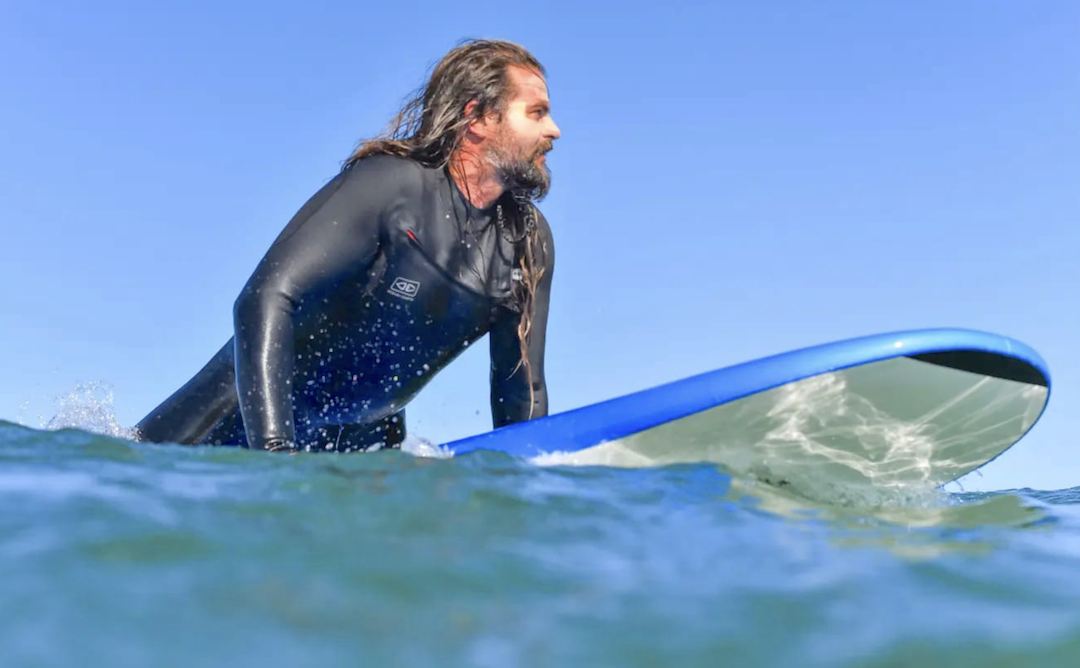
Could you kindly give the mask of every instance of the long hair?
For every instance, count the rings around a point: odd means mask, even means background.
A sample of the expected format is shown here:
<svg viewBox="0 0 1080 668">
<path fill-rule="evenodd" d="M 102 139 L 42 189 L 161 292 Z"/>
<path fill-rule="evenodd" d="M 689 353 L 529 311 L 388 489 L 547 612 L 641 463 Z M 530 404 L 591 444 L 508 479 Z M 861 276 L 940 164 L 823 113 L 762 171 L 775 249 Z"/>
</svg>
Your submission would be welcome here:
<svg viewBox="0 0 1080 668">
<path fill-rule="evenodd" d="M 514 90 L 508 69 L 512 65 L 532 70 L 544 76 L 545 70 L 538 60 L 521 45 L 501 40 L 466 40 L 446 54 L 435 66 L 428 81 L 408 98 L 383 135 L 363 142 L 345 162 L 343 169 L 349 169 L 363 158 L 372 155 L 392 155 L 412 159 L 429 168 L 445 168 L 461 145 L 467 125 L 491 112 L 501 119 Z M 521 314 L 517 330 L 521 355 L 518 367 L 524 366 L 530 395 L 530 419 L 535 401 L 531 364 L 528 358 L 528 344 L 532 328 L 533 299 L 544 270 L 542 264 L 538 267 L 537 250 L 543 248 L 537 212 L 528 197 L 505 197 L 512 221 L 511 226 L 515 228 L 515 255 L 523 278 L 514 289 L 514 305 Z M 465 115 L 465 107 L 471 101 L 477 101 L 472 116 Z"/>
</svg>

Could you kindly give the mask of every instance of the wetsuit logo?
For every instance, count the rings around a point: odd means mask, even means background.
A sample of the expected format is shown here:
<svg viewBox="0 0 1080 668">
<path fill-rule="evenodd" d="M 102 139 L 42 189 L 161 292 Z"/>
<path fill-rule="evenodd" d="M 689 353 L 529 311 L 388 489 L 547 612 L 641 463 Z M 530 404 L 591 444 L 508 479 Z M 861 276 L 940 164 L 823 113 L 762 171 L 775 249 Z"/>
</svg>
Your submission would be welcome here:
<svg viewBox="0 0 1080 668">
<path fill-rule="evenodd" d="M 394 295 L 409 300 L 413 300 L 419 291 L 420 285 L 418 281 L 402 278 L 396 278 L 389 289 L 389 292 Z"/>
</svg>

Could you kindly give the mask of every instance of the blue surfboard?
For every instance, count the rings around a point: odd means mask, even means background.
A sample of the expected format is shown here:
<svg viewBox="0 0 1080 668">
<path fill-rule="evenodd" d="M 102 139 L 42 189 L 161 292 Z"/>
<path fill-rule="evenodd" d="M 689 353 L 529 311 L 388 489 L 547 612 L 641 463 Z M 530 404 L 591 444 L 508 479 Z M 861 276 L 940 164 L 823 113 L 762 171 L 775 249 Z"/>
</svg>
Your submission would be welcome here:
<svg viewBox="0 0 1080 668">
<path fill-rule="evenodd" d="M 717 462 L 730 470 L 772 480 L 822 478 L 840 485 L 867 484 L 878 486 L 940 485 L 972 472 L 1003 453 L 1027 433 L 1043 413 L 1049 397 L 1050 381 L 1047 365 L 1035 351 L 1018 341 L 991 333 L 959 329 L 935 329 L 887 333 L 806 348 L 713 371 L 585 407 L 513 425 L 444 445 L 456 455 L 479 450 L 499 451 L 545 463 L 622 466 L 657 466 L 687 462 Z"/>
</svg>

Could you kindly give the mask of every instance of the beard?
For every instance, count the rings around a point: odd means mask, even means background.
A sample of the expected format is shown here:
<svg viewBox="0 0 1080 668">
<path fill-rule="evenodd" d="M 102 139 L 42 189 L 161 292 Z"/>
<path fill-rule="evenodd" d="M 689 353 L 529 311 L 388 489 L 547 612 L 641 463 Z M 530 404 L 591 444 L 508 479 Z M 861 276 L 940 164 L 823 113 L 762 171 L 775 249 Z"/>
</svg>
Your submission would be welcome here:
<svg viewBox="0 0 1080 668">
<path fill-rule="evenodd" d="M 551 186 L 551 172 L 544 161 L 542 165 L 537 159 L 552 148 L 551 142 L 545 142 L 530 148 L 524 148 L 517 144 L 514 139 L 506 134 L 500 134 L 487 154 L 487 161 L 493 167 L 496 175 L 515 198 L 540 202 L 548 193 Z"/>
</svg>

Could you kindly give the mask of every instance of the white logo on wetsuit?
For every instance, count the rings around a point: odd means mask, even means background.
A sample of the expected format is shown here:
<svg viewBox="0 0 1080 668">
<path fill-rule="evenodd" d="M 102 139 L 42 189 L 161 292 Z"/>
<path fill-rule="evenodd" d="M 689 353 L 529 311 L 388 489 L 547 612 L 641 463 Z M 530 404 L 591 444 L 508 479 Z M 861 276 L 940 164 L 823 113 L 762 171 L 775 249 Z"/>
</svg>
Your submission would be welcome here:
<svg viewBox="0 0 1080 668">
<path fill-rule="evenodd" d="M 389 290 L 390 294 L 409 300 L 413 300 L 418 293 L 420 286 L 420 282 L 409 279 L 399 277 L 394 280 Z"/>
<path fill-rule="evenodd" d="M 511 279 L 514 281 L 523 281 L 523 271 L 519 268 L 513 268 L 511 274 Z"/>
</svg>

